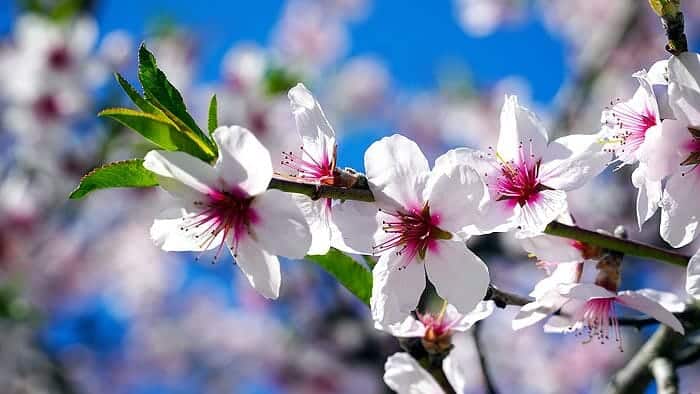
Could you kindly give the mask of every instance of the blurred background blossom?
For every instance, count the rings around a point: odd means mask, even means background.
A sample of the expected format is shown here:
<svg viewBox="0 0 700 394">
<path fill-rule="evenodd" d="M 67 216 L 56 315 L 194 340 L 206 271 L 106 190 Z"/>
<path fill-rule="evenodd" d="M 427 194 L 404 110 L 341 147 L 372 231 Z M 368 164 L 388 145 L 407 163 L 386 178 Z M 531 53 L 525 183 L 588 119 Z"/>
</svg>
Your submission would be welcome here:
<svg viewBox="0 0 700 394">
<path fill-rule="evenodd" d="M 431 159 L 452 146 L 484 148 L 494 144 L 504 93 L 512 93 L 543 117 L 554 135 L 598 130 L 601 112 L 613 99 L 629 97 L 636 87 L 631 74 L 665 56 L 663 34 L 657 17 L 637 1 L 491 0 L 459 0 L 408 5 L 400 1 L 342 0 L 288 0 L 283 2 L 159 1 L 4 0 L 0 8 L 0 333 L 0 385 L 5 393 L 388 393 L 381 379 L 385 358 L 399 349 L 395 339 L 373 329 L 367 308 L 315 266 L 304 261 L 283 261 L 285 279 L 279 301 L 267 302 L 247 285 L 229 258 L 214 265 L 206 255 L 164 253 L 152 245 L 147 230 L 164 197 L 156 190 L 103 191 L 79 202 L 66 200 L 81 174 L 103 162 L 141 155 L 151 147 L 114 122 L 96 117 L 98 110 L 126 103 L 111 75 L 115 70 L 134 80 L 138 42 L 145 41 L 199 120 L 204 121 L 211 93 L 218 96 L 220 124 L 239 124 L 252 130 L 263 143 L 292 137 L 295 129 L 285 92 L 300 80 L 315 91 L 339 137 L 339 165 L 363 170 L 363 152 L 375 138 L 398 131 L 415 139 Z M 597 392 L 632 353 L 594 344 L 582 345 L 577 338 L 545 335 L 537 325 L 513 334 L 510 323 L 516 311 L 499 309 L 483 325 L 485 349 L 502 392 L 536 393 Z M 626 168 L 617 173 L 607 172 L 569 197 L 571 213 L 581 226 L 611 230 L 620 223 L 635 232 L 634 193 Z M 525 295 L 543 275 L 509 234 L 477 238 L 471 247 L 489 264 L 495 284 Z M 652 287 L 672 291 L 682 289 L 683 271 L 644 261 L 626 262 L 623 288 Z M 455 337 L 456 354 L 466 369 L 471 393 L 484 392 L 472 337 L 468 333 Z M 700 4 L 687 0 L 683 3 L 689 40 L 696 51 L 700 42 Z M 700 386 L 698 368 L 681 368 L 682 393 Z M 660 245 L 657 216 L 635 238 Z M 636 348 L 650 332 L 628 329 L 625 348 Z"/>
</svg>

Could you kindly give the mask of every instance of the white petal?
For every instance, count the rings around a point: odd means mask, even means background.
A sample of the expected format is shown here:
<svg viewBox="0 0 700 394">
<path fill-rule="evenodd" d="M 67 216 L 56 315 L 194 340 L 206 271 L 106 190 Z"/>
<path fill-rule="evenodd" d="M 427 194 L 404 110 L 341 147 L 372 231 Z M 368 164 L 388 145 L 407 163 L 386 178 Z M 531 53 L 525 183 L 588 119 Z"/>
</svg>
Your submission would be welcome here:
<svg viewBox="0 0 700 394">
<path fill-rule="evenodd" d="M 335 138 L 335 133 L 328 121 L 321 107 L 318 102 L 312 94 L 303 84 L 299 83 L 289 91 L 288 96 L 296 120 L 299 133 L 304 137 L 316 138 L 321 135 Z"/>
<path fill-rule="evenodd" d="M 698 225 L 700 221 L 700 199 L 697 195 L 697 191 L 700 190 L 700 172 L 696 169 L 684 176 L 677 174 L 673 175 L 667 182 L 660 205 L 662 209 L 660 231 L 662 238 L 672 246 L 678 248 L 686 245 L 692 241 L 697 235 Z"/>
<path fill-rule="evenodd" d="M 379 322 L 383 327 L 403 321 L 408 314 L 415 309 L 425 286 L 425 271 L 422 265 L 415 262 L 408 264 L 405 269 L 399 269 L 399 265 L 403 260 L 401 256 L 389 252 L 382 255 L 373 270 L 373 285 L 370 303 L 373 320 Z"/>
<path fill-rule="evenodd" d="M 183 209 L 170 209 L 161 213 L 160 217 L 155 219 L 150 230 L 150 235 L 156 246 L 166 251 L 202 251 L 212 249 L 220 245 L 222 241 L 223 232 L 212 242 L 202 242 L 202 240 L 194 237 L 195 233 L 191 231 L 183 231 L 184 217 L 187 217 L 187 212 Z"/>
<path fill-rule="evenodd" d="M 304 148 L 315 160 L 320 160 L 325 156 L 330 159 L 334 153 L 335 145 L 335 133 L 318 102 L 307 88 L 303 84 L 299 83 L 289 91 L 288 95 L 291 105 L 293 114 L 296 121 L 297 129 L 304 143 Z"/>
<path fill-rule="evenodd" d="M 700 54 L 686 52 L 680 55 L 671 57 L 668 63 L 669 73 L 669 103 L 677 116 L 682 114 L 683 118 L 687 119 L 691 125 L 700 125 Z"/>
<path fill-rule="evenodd" d="M 545 296 L 538 300 L 522 306 L 518 313 L 514 318 L 512 322 L 512 326 L 513 330 L 519 330 L 533 325 L 543 320 L 561 308 L 561 307 L 570 300 L 554 292 L 550 292 Z"/>
<path fill-rule="evenodd" d="M 474 309 L 465 315 L 454 324 L 451 329 L 455 331 L 466 331 L 472 327 L 476 323 L 488 317 L 492 314 L 495 309 L 495 303 L 492 301 L 480 301 Z M 449 305 L 448 308 L 452 307 L 457 312 L 455 308 L 451 305 Z"/>
<path fill-rule="evenodd" d="M 550 222 L 554 221 L 558 216 L 567 211 L 567 206 L 566 193 L 561 190 L 543 190 L 538 193 L 536 197 L 525 203 L 521 208 L 519 220 L 521 230 L 520 232 L 521 236 L 527 236 L 542 233 Z"/>
<path fill-rule="evenodd" d="M 583 262 L 564 262 L 558 264 L 551 274 L 537 283 L 529 295 L 538 299 L 554 290 L 558 289 L 560 285 L 573 284 L 579 281 L 583 272 Z"/>
<path fill-rule="evenodd" d="M 700 299 L 700 250 L 690 259 L 687 269 L 686 288 L 687 293 L 692 296 L 696 299 Z"/>
<path fill-rule="evenodd" d="M 337 204 L 332 207 L 332 219 L 331 226 L 332 232 L 331 245 L 336 248 L 347 253 L 366 254 L 372 254 L 372 248 L 374 244 L 374 240 L 373 236 L 380 227 L 377 221 L 377 208 L 375 204 L 348 200 Z"/>
<path fill-rule="evenodd" d="M 253 288 L 255 288 L 260 294 L 269 299 L 276 299 L 279 295 L 279 291 L 281 280 L 280 264 L 278 258 L 262 248 L 262 246 L 250 237 L 244 237 L 238 242 L 237 254 L 235 258 L 237 264 L 245 275 Z"/>
<path fill-rule="evenodd" d="M 458 393 L 466 393 L 468 389 L 467 377 L 464 369 L 466 366 L 458 361 L 460 359 L 453 353 L 456 353 L 452 351 L 443 359 L 442 368 L 446 378 L 457 394 Z"/>
<path fill-rule="evenodd" d="M 559 286 L 559 293 L 567 297 L 584 301 L 594 298 L 612 298 L 616 296 L 616 294 L 600 286 L 590 283 L 576 283 L 578 284 L 562 285 Z"/>
<path fill-rule="evenodd" d="M 566 317 L 560 316 L 553 316 L 544 324 L 544 333 L 567 333 L 577 329 L 582 326 L 582 322 L 574 322 L 570 319 Z"/>
<path fill-rule="evenodd" d="M 575 242 L 566 238 L 547 235 L 537 235 L 532 237 L 522 238 L 519 240 L 522 247 L 530 254 L 537 256 L 538 260 L 553 263 L 575 262 L 584 260 L 581 250 L 574 246 Z"/>
<path fill-rule="evenodd" d="M 206 163 L 198 159 L 183 152 L 174 152 L 154 150 L 147 153 L 144 159 L 143 166 L 150 171 L 164 178 L 169 178 L 176 182 L 164 182 L 162 186 L 177 197 L 189 199 L 194 195 L 201 194 L 206 194 L 214 187 L 218 185 L 218 178 L 214 169 Z"/>
<path fill-rule="evenodd" d="M 407 353 L 396 353 L 388 358 L 385 367 L 384 382 L 393 390 L 399 394 L 438 394 L 445 393 L 432 376 L 414 359 Z"/>
<path fill-rule="evenodd" d="M 292 197 L 301 210 L 309 226 L 312 238 L 312 242 L 307 254 L 312 255 L 323 255 L 327 253 L 331 246 L 331 228 L 329 199 L 320 199 L 315 201 L 306 196 L 302 195 L 293 194 Z"/>
<path fill-rule="evenodd" d="M 466 314 L 473 310 L 479 302 L 483 300 L 490 281 L 488 269 L 482 260 L 467 248 L 462 241 L 439 241 L 435 247 L 428 250 L 424 262 L 429 280 L 433 283 L 438 294 L 457 309 L 461 314 Z"/>
<path fill-rule="evenodd" d="M 662 323 L 667 325 L 679 333 L 684 334 L 684 329 L 681 322 L 669 311 L 658 303 L 639 293 L 630 291 L 624 291 L 619 293 L 616 300 L 626 306 L 646 314 Z"/>
<path fill-rule="evenodd" d="M 445 231 L 457 232 L 481 219 L 480 208 L 481 201 L 488 192 L 484 183 L 479 175 L 469 166 L 462 164 L 445 169 L 446 173 L 432 172 L 424 193 L 424 199 L 429 202 L 430 214 L 438 218 L 437 226 Z"/>
<path fill-rule="evenodd" d="M 543 184 L 551 188 L 565 190 L 572 190 L 580 187 L 604 170 L 612 159 L 611 153 L 603 151 L 603 146 L 600 142 L 601 137 L 597 134 L 585 135 L 570 135 L 557 139 L 548 146 L 540 169 L 540 179 Z"/>
<path fill-rule="evenodd" d="M 272 165 L 270 155 L 268 151 L 249 130 L 238 126 L 227 127 L 223 126 L 216 129 L 213 134 L 214 139 L 218 147 L 219 155 L 215 167 L 220 178 L 228 187 L 238 186 L 250 196 L 260 194 L 266 190 L 272 177 Z"/>
<path fill-rule="evenodd" d="M 668 311 L 672 313 L 678 313 L 682 312 L 686 310 L 686 304 L 683 299 L 682 299 L 673 293 L 656 290 L 654 289 L 646 288 L 637 290 L 634 292 L 644 296 L 659 304 Z"/>
<path fill-rule="evenodd" d="M 291 258 L 302 258 L 308 251 L 311 244 L 311 234 L 307 223 L 300 209 L 289 194 L 278 190 L 268 190 L 254 198 L 251 207 L 257 217 L 251 224 L 251 230 L 256 239 L 266 250 L 275 255 L 279 255 Z"/>
<path fill-rule="evenodd" d="M 540 157 L 544 154 L 548 139 L 546 131 L 535 114 L 526 108 L 519 105 L 516 96 L 506 96 L 500 117 L 500 131 L 497 146 L 497 152 L 504 160 L 508 161 L 513 160 L 518 161 L 523 148 L 527 154 L 533 154 L 537 157 Z"/>
<path fill-rule="evenodd" d="M 370 186 L 377 202 L 380 207 L 392 207 L 401 208 L 417 206 L 422 209 L 422 194 L 429 172 L 429 168 L 427 160 L 422 152 L 415 142 L 401 135 L 395 134 L 389 137 L 385 137 L 371 145 L 365 153 L 364 161 Z"/>
<path fill-rule="evenodd" d="M 636 206 L 637 218 L 638 224 L 641 232 L 643 224 L 652 217 L 658 208 L 662 195 L 662 189 L 661 182 L 648 180 L 646 176 L 646 167 L 645 163 L 640 163 L 638 167 L 634 171 L 632 175 L 632 183 L 638 190 Z"/>
<path fill-rule="evenodd" d="M 658 105 L 660 119 L 674 119 L 674 114 L 669 102 L 668 87 L 668 60 L 664 59 L 656 62 L 650 68 L 646 76 L 646 78 L 651 85 Z"/>
<path fill-rule="evenodd" d="M 692 138 L 687 128 L 688 124 L 683 121 L 669 119 L 664 121 L 661 126 L 654 126 L 649 128 L 646 133 L 644 141 L 638 149 L 637 154 L 639 161 L 645 165 L 645 175 L 648 180 L 653 181 L 659 181 L 679 170 L 679 163 L 686 159 L 683 155 L 683 146 Z"/>
<path fill-rule="evenodd" d="M 426 331 L 425 325 L 409 314 L 404 320 L 398 323 L 391 324 L 387 326 L 383 326 L 380 322 L 375 322 L 375 328 L 383 331 L 400 338 L 423 337 Z"/>
</svg>

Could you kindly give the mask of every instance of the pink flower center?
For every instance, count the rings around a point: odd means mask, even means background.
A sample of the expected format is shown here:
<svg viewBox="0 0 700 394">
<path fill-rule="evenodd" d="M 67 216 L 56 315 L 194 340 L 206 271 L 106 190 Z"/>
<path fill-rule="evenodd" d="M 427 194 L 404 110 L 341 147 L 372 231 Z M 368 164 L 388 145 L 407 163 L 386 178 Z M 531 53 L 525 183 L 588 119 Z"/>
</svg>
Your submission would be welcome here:
<svg viewBox="0 0 700 394">
<path fill-rule="evenodd" d="M 394 249 L 397 255 L 405 257 L 399 269 L 404 268 L 418 255 L 421 259 L 425 257 L 427 250 L 435 250 L 438 239 L 451 239 L 451 234 L 439 228 L 440 214 L 431 214 L 428 202 L 421 208 L 412 208 L 407 211 L 397 211 L 391 212 L 379 209 L 391 218 L 382 222 L 384 232 L 388 235 L 387 239 L 373 247 L 375 254 Z"/>
<path fill-rule="evenodd" d="M 644 141 L 647 131 L 652 127 L 658 125 L 653 107 L 646 106 L 642 111 L 638 111 L 633 108 L 626 102 L 621 102 L 614 105 L 611 110 L 612 119 L 607 122 L 609 126 L 616 129 L 615 135 L 610 142 L 613 147 L 612 149 L 622 162 L 631 162 L 635 160 L 634 154 Z"/>
<path fill-rule="evenodd" d="M 534 155 L 532 151 L 532 144 L 530 140 L 529 152 L 525 152 L 525 148 L 521 142 L 519 149 L 519 157 L 517 162 L 500 160 L 500 174 L 493 185 L 488 185 L 494 190 L 498 200 L 506 200 L 512 203 L 513 207 L 516 204 L 522 206 L 529 202 L 533 202 L 538 197 L 538 193 L 546 188 L 539 182 L 539 171 L 541 160 Z"/>
<path fill-rule="evenodd" d="M 419 319 L 423 324 L 426 328 L 425 338 L 428 340 L 434 340 L 438 338 L 442 337 L 450 333 L 450 329 L 457 321 L 450 321 L 446 319 L 444 313 L 440 313 L 442 314 L 436 316 L 429 314 L 422 315 L 417 313 Z"/>
<path fill-rule="evenodd" d="M 60 115 L 60 110 L 58 101 L 56 97 L 52 95 L 41 95 L 33 104 L 32 109 L 35 115 L 38 118 L 43 121 L 49 121 L 57 119 Z"/>
<path fill-rule="evenodd" d="M 579 320 L 583 326 L 576 331 L 576 335 L 584 335 L 587 337 L 583 343 L 587 343 L 593 340 L 597 340 L 602 344 L 609 340 L 612 336 L 617 343 L 621 352 L 622 350 L 621 332 L 615 309 L 615 298 L 612 297 L 608 298 L 597 298 L 588 300 L 583 306 L 582 313 Z"/>
<path fill-rule="evenodd" d="M 57 71 L 63 71 L 69 68 L 72 62 L 71 56 L 68 50 L 65 46 L 60 46 L 54 48 L 49 52 L 48 59 L 49 66 L 53 69 Z"/>
<path fill-rule="evenodd" d="M 218 241 L 218 249 L 213 260 L 217 260 L 224 245 L 228 241 L 231 252 L 236 256 L 239 242 L 248 232 L 249 224 L 258 222 L 258 215 L 251 207 L 252 198 L 239 188 L 235 188 L 229 192 L 212 189 L 207 195 L 205 201 L 194 201 L 194 205 L 201 210 L 195 214 L 182 219 L 184 223 L 179 230 L 194 233 L 193 237 L 201 241 L 201 247 L 209 250 L 214 243 Z"/>
<path fill-rule="evenodd" d="M 333 184 L 335 168 L 335 159 L 330 157 L 324 148 L 320 158 L 314 158 L 312 154 L 302 146 L 300 148 L 301 153 L 298 154 L 291 151 L 287 152 L 283 152 L 283 158 L 281 164 L 295 172 L 294 176 L 303 180 L 318 182 L 322 184 Z"/>
</svg>

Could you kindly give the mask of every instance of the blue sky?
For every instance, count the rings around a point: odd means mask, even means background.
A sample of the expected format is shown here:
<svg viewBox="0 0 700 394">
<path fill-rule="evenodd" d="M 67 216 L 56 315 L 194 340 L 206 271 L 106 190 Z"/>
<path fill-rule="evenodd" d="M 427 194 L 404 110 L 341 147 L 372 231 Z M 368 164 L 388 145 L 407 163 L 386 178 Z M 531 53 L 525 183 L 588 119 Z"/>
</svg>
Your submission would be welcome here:
<svg viewBox="0 0 700 394">
<path fill-rule="evenodd" d="M 372 54 L 379 56 L 386 62 L 399 87 L 414 90 L 432 88 L 436 83 L 435 75 L 439 66 L 447 63 L 468 66 L 477 85 L 488 85 L 508 76 L 515 75 L 530 81 L 535 101 L 541 104 L 549 103 L 568 74 L 562 42 L 549 34 L 538 18 L 527 18 L 525 22 L 504 28 L 485 38 L 470 37 L 461 30 L 453 15 L 452 1 L 414 2 L 410 5 L 398 0 L 382 0 L 374 2 L 368 18 L 351 26 L 351 50 L 349 55 Z M 125 29 L 140 39 L 151 22 L 162 16 L 166 16 L 196 32 L 201 42 L 201 79 L 213 80 L 218 78 L 221 59 L 228 48 L 237 41 L 246 40 L 267 44 L 273 26 L 281 11 L 283 2 L 270 0 L 254 1 L 209 0 L 205 1 L 127 0 L 99 0 L 97 11 L 102 33 L 116 29 Z M 10 27 L 12 15 L 16 11 L 11 7 L 0 7 L 0 32 L 6 32 Z"/>
</svg>

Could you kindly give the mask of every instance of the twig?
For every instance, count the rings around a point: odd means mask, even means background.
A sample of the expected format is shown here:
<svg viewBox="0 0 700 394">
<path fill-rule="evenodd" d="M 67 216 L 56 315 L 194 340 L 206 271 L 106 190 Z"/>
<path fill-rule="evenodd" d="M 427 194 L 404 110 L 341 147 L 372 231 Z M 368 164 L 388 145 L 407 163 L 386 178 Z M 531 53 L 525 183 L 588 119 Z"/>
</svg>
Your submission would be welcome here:
<svg viewBox="0 0 700 394">
<path fill-rule="evenodd" d="M 668 40 L 665 49 L 674 56 L 688 51 L 688 45 L 687 38 L 684 32 L 684 19 L 683 14 L 680 10 L 680 0 L 648 0 L 651 7 L 661 19 L 666 36 Z"/>
<path fill-rule="evenodd" d="M 481 337 L 481 322 L 477 322 L 472 329 L 472 333 L 474 341 L 476 351 L 478 355 L 479 362 L 487 394 L 498 394 L 498 391 L 494 383 L 493 379 L 491 375 L 486 361 L 485 354 Z"/>
<path fill-rule="evenodd" d="M 588 244 L 634 256 L 653 259 L 681 266 L 686 266 L 690 257 L 670 251 L 630 240 L 622 239 L 577 227 L 556 222 L 552 222 L 545 228 L 545 233 L 557 236 L 580 241 Z M 367 202 L 374 202 L 374 196 L 366 183 L 360 182 L 354 187 L 343 187 L 305 183 L 279 178 L 273 178 L 268 188 L 306 195 L 313 199 L 326 198 L 345 200 L 353 200 Z"/>
<path fill-rule="evenodd" d="M 654 359 L 661 357 L 669 357 L 671 352 L 679 346 L 684 340 L 683 336 L 675 332 L 669 327 L 661 324 L 652 336 L 631 359 L 626 366 L 616 373 L 606 389 L 606 394 L 631 394 L 643 392 L 653 377 L 649 367 Z"/>
<path fill-rule="evenodd" d="M 664 357 L 659 357 L 651 361 L 649 368 L 656 382 L 657 390 L 657 394 L 678 394 L 678 376 L 675 367 L 669 359 Z"/>
<path fill-rule="evenodd" d="M 522 306 L 534 301 L 532 298 L 501 290 L 491 284 L 488 289 L 485 297 L 484 298 L 485 301 L 491 300 L 495 303 L 497 307 L 504 308 L 509 305 Z"/>
</svg>

